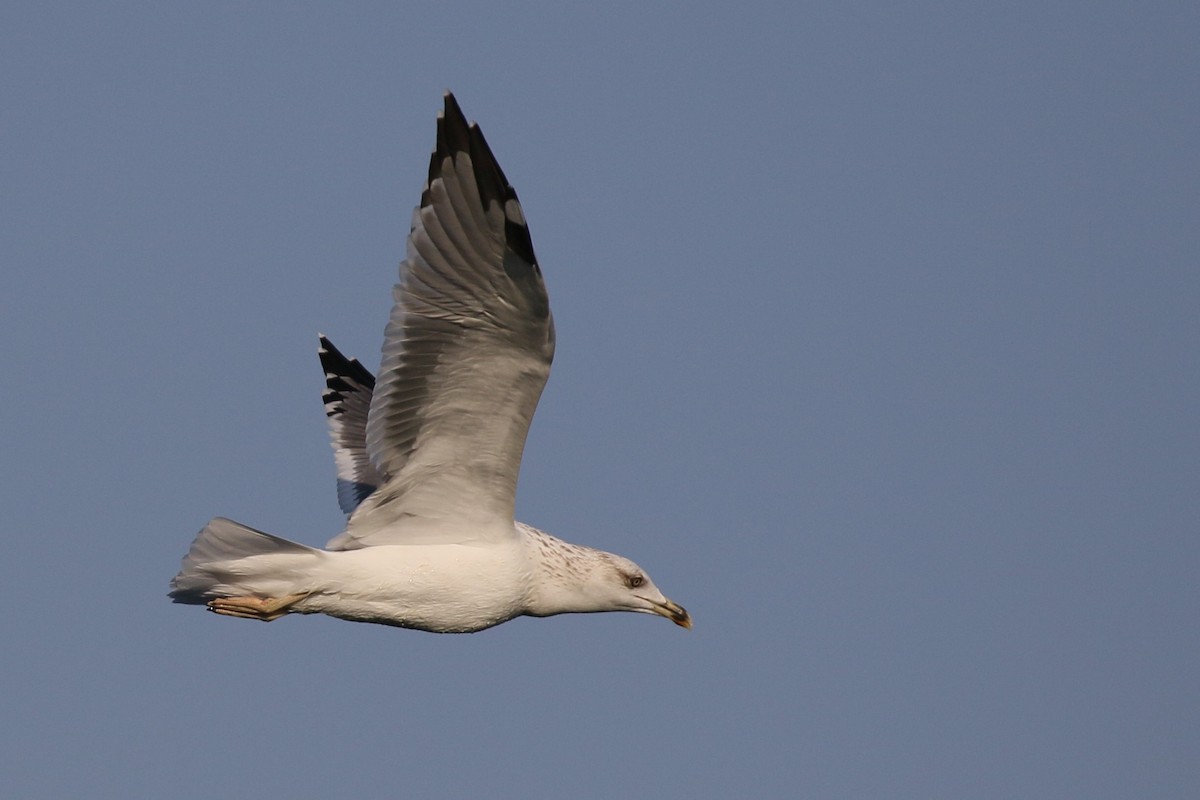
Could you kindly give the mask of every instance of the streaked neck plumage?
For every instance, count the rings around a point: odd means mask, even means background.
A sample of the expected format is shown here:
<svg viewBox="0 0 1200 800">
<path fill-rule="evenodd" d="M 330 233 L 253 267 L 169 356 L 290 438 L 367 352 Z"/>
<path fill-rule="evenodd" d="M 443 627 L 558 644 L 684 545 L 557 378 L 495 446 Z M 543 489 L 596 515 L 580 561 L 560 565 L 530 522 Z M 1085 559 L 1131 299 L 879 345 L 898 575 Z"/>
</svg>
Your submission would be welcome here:
<svg viewBox="0 0 1200 800">
<path fill-rule="evenodd" d="M 593 548 L 569 543 L 523 523 L 516 523 L 525 534 L 533 578 L 525 612 L 528 616 L 547 616 L 563 613 L 582 613 L 612 610 L 586 589 L 595 569 L 611 568 L 611 554 Z"/>
</svg>

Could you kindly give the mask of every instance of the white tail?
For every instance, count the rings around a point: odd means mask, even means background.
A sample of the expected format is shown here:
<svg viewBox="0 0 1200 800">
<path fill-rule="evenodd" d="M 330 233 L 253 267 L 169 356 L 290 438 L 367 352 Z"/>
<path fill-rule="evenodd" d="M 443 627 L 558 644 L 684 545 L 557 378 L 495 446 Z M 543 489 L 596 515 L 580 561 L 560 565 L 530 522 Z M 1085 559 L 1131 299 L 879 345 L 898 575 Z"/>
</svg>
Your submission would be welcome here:
<svg viewBox="0 0 1200 800">
<path fill-rule="evenodd" d="M 281 596 L 293 593 L 324 555 L 323 551 L 250 528 L 228 519 L 219 517 L 209 522 L 195 539 L 183 561 L 180 572 L 172 579 L 170 596 L 176 603 L 203 604 L 212 598 L 249 595 Z"/>
</svg>

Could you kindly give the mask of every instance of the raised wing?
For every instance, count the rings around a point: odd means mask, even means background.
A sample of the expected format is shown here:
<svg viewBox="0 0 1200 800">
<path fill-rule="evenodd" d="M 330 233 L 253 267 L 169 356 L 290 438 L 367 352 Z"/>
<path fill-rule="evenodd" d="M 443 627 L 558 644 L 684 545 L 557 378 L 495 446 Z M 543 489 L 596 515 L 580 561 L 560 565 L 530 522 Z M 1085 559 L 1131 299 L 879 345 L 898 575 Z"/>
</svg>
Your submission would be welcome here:
<svg viewBox="0 0 1200 800">
<path fill-rule="evenodd" d="M 338 501 L 343 513 L 350 514 L 385 481 L 371 463 L 366 450 L 366 424 L 376 378 L 356 359 L 347 359 L 325 336 L 320 336 L 319 356 L 325 377 L 326 387 L 323 398 L 336 465 Z"/>
<path fill-rule="evenodd" d="M 453 96 L 447 92 L 420 206 L 416 210 L 385 336 L 382 363 L 366 423 L 366 448 L 373 466 L 387 481 L 355 510 L 344 532 L 328 544 L 331 549 L 351 549 L 373 545 L 512 534 L 512 521 L 517 477 L 528 428 L 549 372 L 554 348 L 554 333 L 547 295 L 519 201 L 477 126 L 467 122 Z"/>
</svg>

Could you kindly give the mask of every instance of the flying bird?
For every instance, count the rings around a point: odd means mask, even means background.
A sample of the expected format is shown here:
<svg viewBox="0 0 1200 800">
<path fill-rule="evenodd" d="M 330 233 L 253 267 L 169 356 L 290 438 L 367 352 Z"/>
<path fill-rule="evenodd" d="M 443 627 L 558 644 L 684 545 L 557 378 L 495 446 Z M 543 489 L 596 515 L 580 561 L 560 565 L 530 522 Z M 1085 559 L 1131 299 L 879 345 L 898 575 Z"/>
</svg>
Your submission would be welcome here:
<svg viewBox="0 0 1200 800">
<path fill-rule="evenodd" d="M 426 182 L 412 224 L 384 340 L 378 379 L 356 360 L 346 358 L 322 335 L 320 353 L 326 381 L 324 400 L 337 466 L 339 504 L 348 516 L 345 529 L 320 550 L 217 517 L 198 534 L 171 584 L 170 597 L 177 603 L 204 605 L 220 615 L 268 621 L 290 614 L 324 614 L 338 618 L 443 633 L 477 632 L 520 616 L 617 611 L 658 614 L 687 629 L 693 624 L 686 610 L 663 595 L 643 569 L 627 558 L 562 540 L 514 519 L 515 488 L 528 428 L 549 373 L 556 339 L 548 297 L 521 205 L 477 125 L 468 123 L 452 93 L 446 93 Z"/>
</svg>

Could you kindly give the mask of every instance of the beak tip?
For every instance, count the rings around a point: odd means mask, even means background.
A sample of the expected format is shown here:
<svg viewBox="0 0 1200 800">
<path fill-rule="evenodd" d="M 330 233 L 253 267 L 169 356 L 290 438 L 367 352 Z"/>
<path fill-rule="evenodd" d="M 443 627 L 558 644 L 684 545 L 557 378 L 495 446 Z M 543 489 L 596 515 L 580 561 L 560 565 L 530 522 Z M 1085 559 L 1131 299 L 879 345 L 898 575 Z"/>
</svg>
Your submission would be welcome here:
<svg viewBox="0 0 1200 800">
<path fill-rule="evenodd" d="M 670 609 L 671 613 L 669 618 L 677 625 L 688 630 L 692 630 L 693 623 L 689 613 L 682 607 L 676 604 L 672 603 Z"/>
<path fill-rule="evenodd" d="M 654 613 L 667 619 L 680 627 L 691 630 L 693 626 L 692 618 L 685 608 L 664 597 L 664 601 L 648 600 L 650 607 L 643 607 L 636 609 L 650 613 Z"/>
</svg>

